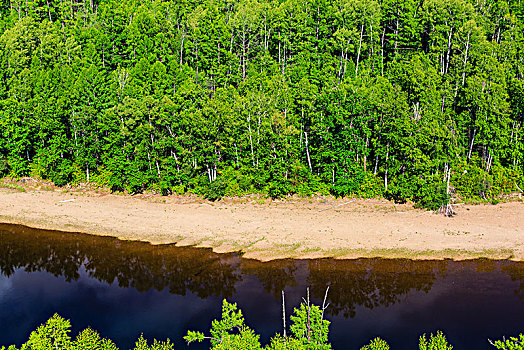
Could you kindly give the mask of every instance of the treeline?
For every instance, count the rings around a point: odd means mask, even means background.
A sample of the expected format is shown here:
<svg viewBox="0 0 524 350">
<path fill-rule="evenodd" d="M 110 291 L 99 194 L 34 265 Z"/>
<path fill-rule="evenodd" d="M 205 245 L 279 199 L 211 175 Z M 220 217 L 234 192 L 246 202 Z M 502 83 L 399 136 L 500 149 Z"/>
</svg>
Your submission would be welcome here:
<svg viewBox="0 0 524 350">
<path fill-rule="evenodd" d="M 446 202 L 451 194 L 464 198 L 492 198 L 524 188 L 524 7 L 520 0 L 184 0 L 180 1 L 94 0 L 7 0 L 0 4 L 0 176 L 42 176 L 60 185 L 88 181 L 110 186 L 112 190 L 139 192 L 149 188 L 166 194 L 192 192 L 214 199 L 233 194 L 264 193 L 276 198 L 289 194 L 331 193 L 335 195 L 384 196 L 398 200 L 412 200 L 432 209 Z"/>
<path fill-rule="evenodd" d="M 331 345 L 328 341 L 329 326 L 330 322 L 324 319 L 325 304 L 321 307 L 305 302 L 295 309 L 290 318 L 291 322 L 289 327 L 291 335 L 286 335 L 286 329 L 283 335 L 277 334 L 270 340 L 270 344 L 262 346 L 259 340 L 260 336 L 247 326 L 241 311 L 236 304 L 231 304 L 224 300 L 222 307 L 222 319 L 213 321 L 209 336 L 205 336 L 202 332 L 190 330 L 184 338 L 188 343 L 207 341 L 211 343 L 211 350 L 239 350 L 243 349 L 258 350 L 332 350 Z M 75 339 L 70 336 L 71 328 L 70 321 L 56 314 L 30 334 L 28 341 L 19 348 L 11 344 L 7 349 L 3 345 L 0 350 L 119 350 L 114 342 L 109 339 L 103 338 L 95 331 L 90 328 L 81 331 Z M 438 331 L 435 335 L 431 334 L 428 338 L 424 333 L 419 339 L 419 350 L 452 350 L 453 346 L 449 344 L 442 332 Z M 174 350 L 174 346 L 170 339 L 163 341 L 154 340 L 151 344 L 141 335 L 135 344 L 134 350 Z M 497 349 L 524 350 L 524 334 L 517 337 L 489 342 Z M 386 341 L 377 337 L 368 344 L 364 346 L 359 350 L 391 350 Z"/>
</svg>

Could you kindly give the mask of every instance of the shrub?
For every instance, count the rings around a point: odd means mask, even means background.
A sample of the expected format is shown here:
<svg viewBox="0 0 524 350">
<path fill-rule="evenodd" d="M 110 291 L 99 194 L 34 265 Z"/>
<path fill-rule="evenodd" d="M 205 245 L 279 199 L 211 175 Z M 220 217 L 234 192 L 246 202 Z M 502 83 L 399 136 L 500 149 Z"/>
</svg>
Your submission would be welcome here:
<svg viewBox="0 0 524 350">
<path fill-rule="evenodd" d="M 73 169 L 72 162 L 68 159 L 64 159 L 59 161 L 58 165 L 49 170 L 49 179 L 57 186 L 61 187 L 67 185 L 72 179 L 72 175 Z"/>
<path fill-rule="evenodd" d="M 510 339 L 506 339 L 495 341 L 494 343 L 490 341 L 491 344 L 496 348 L 500 350 L 524 350 L 524 335 L 520 334 L 518 338 L 516 337 L 510 337 Z"/>
<path fill-rule="evenodd" d="M 9 165 L 7 159 L 4 155 L 0 153 L 0 177 L 2 177 L 6 176 L 9 172 Z"/>
<path fill-rule="evenodd" d="M 209 336 L 205 336 L 202 332 L 194 331 L 189 331 L 184 338 L 188 344 L 192 342 L 201 342 L 204 340 L 209 339 L 212 345 L 211 349 L 215 350 L 238 349 L 261 349 L 259 338 L 250 328 L 245 325 L 244 319 L 241 310 L 237 310 L 237 304 L 231 304 L 224 300 L 222 307 L 222 319 L 213 321 Z M 233 331 L 238 331 L 238 334 L 234 334 Z"/>
<path fill-rule="evenodd" d="M 228 189 L 228 184 L 227 179 L 222 176 L 219 176 L 216 180 L 210 183 L 205 192 L 205 198 L 210 200 L 213 201 L 220 200 L 226 193 L 227 187 Z"/>
<path fill-rule="evenodd" d="M 70 336 L 70 330 L 71 326 L 70 321 L 63 318 L 56 314 L 30 334 L 29 340 L 21 346 L 20 350 L 118 350 L 118 347 L 110 340 L 103 338 L 95 331 L 89 328 L 82 330 L 73 342 Z M 148 345 L 146 340 L 141 336 L 136 343 L 134 350 L 174 350 L 173 344 L 168 339 L 165 343 L 154 340 L 152 347 Z M 13 344 L 6 350 L 18 350 Z M 0 350 L 5 350 L 5 347 L 0 347 Z"/>
<path fill-rule="evenodd" d="M 422 335 L 419 340 L 419 350 L 451 350 L 454 348 L 446 342 L 447 341 L 445 337 L 441 331 L 437 331 L 436 335 L 431 334 L 429 339 L 430 340 L 426 339 L 426 334 Z"/>
<path fill-rule="evenodd" d="M 294 337 L 302 344 L 304 349 L 313 349 L 317 350 L 326 349 L 331 349 L 331 345 L 327 343 L 330 322 L 324 319 L 323 318 L 323 312 L 319 306 L 302 303 L 299 308 L 294 308 L 294 314 L 290 317 L 292 322 L 290 329 Z"/>
<path fill-rule="evenodd" d="M 80 332 L 70 349 L 81 350 L 118 350 L 117 346 L 110 340 L 103 338 L 95 331 L 89 328 L 88 328 Z"/>
<path fill-rule="evenodd" d="M 377 337 L 370 342 L 370 344 L 366 345 L 365 346 L 360 349 L 362 350 L 389 350 L 390 348 L 388 344 L 383 340 L 382 339 Z"/>
<path fill-rule="evenodd" d="M 236 304 L 231 304 L 224 300 L 222 307 L 222 316 L 220 320 L 214 320 L 211 325 L 210 336 L 206 336 L 202 333 L 197 331 L 189 331 L 184 338 L 188 343 L 210 340 L 213 350 L 330 350 L 331 346 L 328 342 L 329 321 L 323 319 L 323 309 L 304 301 L 299 308 L 294 308 L 294 314 L 291 318 L 291 336 L 282 336 L 278 334 L 271 339 L 270 344 L 263 348 L 260 343 L 258 335 L 246 325 L 241 311 Z M 119 350 L 111 340 L 103 338 L 95 331 L 89 328 L 80 332 L 76 339 L 72 340 L 70 333 L 71 326 L 69 321 L 56 314 L 30 334 L 29 340 L 18 349 L 14 346 L 8 346 L 8 350 Z M 424 333 L 419 340 L 419 350 L 453 350 L 440 330 L 435 335 L 430 334 L 429 340 Z M 524 334 L 518 336 L 493 342 L 489 341 L 497 350 L 524 350 Z M 174 346 L 169 339 L 163 342 L 155 340 L 150 346 L 142 334 L 135 344 L 134 350 L 174 350 Z M 389 345 L 382 338 L 375 338 L 368 344 L 364 346 L 359 350 L 390 350 Z M 0 350 L 5 350 L 5 346 L 0 346 Z"/>
<path fill-rule="evenodd" d="M 294 314 L 291 318 L 292 323 L 291 328 L 292 336 L 284 337 L 278 334 L 272 338 L 270 344 L 264 348 L 267 350 L 331 350 L 331 345 L 327 343 L 328 337 L 328 329 L 330 322 L 323 319 L 323 312 L 319 306 L 302 303 L 299 308 L 295 308 Z M 256 335 L 253 330 L 246 326 L 241 311 L 237 309 L 236 304 L 230 304 L 224 299 L 222 309 L 222 319 L 213 321 L 209 336 L 205 336 L 202 332 L 194 331 L 189 331 L 184 338 L 188 343 L 195 342 L 201 342 L 205 340 L 210 340 L 212 346 L 211 350 L 240 349 L 262 349 L 259 340 L 259 335 Z"/>
<path fill-rule="evenodd" d="M 71 326 L 69 320 L 60 317 L 57 313 L 48 320 L 48 321 L 37 328 L 37 330 L 31 333 L 28 341 L 22 345 L 21 350 L 30 349 L 46 350 L 67 349 L 71 348 L 70 328 Z"/>
<path fill-rule="evenodd" d="M 145 340 L 142 334 L 135 344 L 135 346 L 134 350 L 174 350 L 174 347 L 168 338 L 165 342 L 156 341 L 158 340 L 154 340 L 152 345 L 150 347 L 148 344 L 147 340 Z M 100 348 L 105 350 L 107 348 Z"/>
<path fill-rule="evenodd" d="M 404 203 L 408 200 L 415 202 L 417 207 L 423 208 L 431 210 L 436 210 L 449 203 L 450 197 L 447 191 L 447 183 L 444 182 L 441 175 L 433 175 L 429 176 L 400 177 L 396 179 L 392 179 L 390 185 L 386 194 L 386 198 L 394 200 L 396 202 Z"/>
<path fill-rule="evenodd" d="M 440 179 L 436 179 L 428 180 L 426 186 L 420 187 L 414 199 L 419 207 L 420 207 L 432 210 L 436 210 L 448 204 L 450 200 L 450 196 L 447 192 L 447 184 Z"/>
</svg>

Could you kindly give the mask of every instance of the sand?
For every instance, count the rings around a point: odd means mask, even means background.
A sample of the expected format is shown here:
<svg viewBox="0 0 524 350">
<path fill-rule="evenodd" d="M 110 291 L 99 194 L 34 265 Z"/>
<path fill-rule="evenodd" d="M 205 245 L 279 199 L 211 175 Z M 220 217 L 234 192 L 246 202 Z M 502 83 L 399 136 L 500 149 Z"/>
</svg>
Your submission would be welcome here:
<svg viewBox="0 0 524 350">
<path fill-rule="evenodd" d="M 449 218 L 405 204 L 397 204 L 383 200 L 349 199 L 336 200 L 328 197 L 307 198 L 275 201 L 252 197 L 211 202 L 196 197 L 148 195 L 121 195 L 78 189 L 67 190 L 50 187 L 45 189 L 33 188 L 23 191 L 18 185 L 8 189 L 5 185 L 0 190 L 0 222 L 21 224 L 31 227 L 112 236 L 127 240 L 142 240 L 155 244 L 174 243 L 181 246 L 211 247 L 216 252 L 242 251 L 247 257 L 265 260 L 280 258 L 309 258 L 328 257 L 345 258 L 372 257 L 426 259 L 449 258 L 458 260 L 483 257 L 524 261 L 524 202 L 516 201 L 505 203 L 456 206 L 457 216 Z"/>
</svg>

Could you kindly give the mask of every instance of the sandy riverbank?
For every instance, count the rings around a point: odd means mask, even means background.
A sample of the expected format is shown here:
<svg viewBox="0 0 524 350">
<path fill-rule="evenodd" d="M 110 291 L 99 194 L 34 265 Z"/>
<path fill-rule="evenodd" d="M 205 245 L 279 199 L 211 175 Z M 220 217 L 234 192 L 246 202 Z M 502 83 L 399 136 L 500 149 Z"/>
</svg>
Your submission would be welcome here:
<svg viewBox="0 0 524 350">
<path fill-rule="evenodd" d="M 0 222 L 22 224 L 32 227 L 113 236 L 128 240 L 142 240 L 157 244 L 164 243 L 210 247 L 219 252 L 242 251 L 249 257 L 264 260 L 287 257 L 335 257 L 344 258 L 369 257 L 444 258 L 464 259 L 482 257 L 524 260 L 524 202 L 501 203 L 496 205 L 462 205 L 457 207 L 458 216 L 451 218 L 416 209 L 407 204 L 399 205 L 383 200 L 335 200 L 331 198 L 302 199 L 287 201 L 272 201 L 260 199 L 227 200 L 214 203 L 191 197 L 129 196 L 93 192 L 67 191 L 60 189 L 32 189 L 22 192 L 16 189 L 0 188 Z"/>
</svg>

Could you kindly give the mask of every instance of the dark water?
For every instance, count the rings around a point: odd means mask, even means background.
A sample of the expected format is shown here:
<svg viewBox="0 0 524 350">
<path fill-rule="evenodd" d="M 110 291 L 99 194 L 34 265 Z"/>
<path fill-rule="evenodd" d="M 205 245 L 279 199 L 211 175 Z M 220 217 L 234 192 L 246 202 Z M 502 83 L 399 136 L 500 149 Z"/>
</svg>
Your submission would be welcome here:
<svg viewBox="0 0 524 350">
<path fill-rule="evenodd" d="M 370 259 L 344 260 L 323 259 L 315 260 L 281 260 L 264 263 L 242 258 L 236 254 L 217 254 L 207 249 L 181 248 L 168 245 L 154 246 L 145 243 L 121 241 L 113 238 L 32 229 L 19 226 L 0 224 L 0 344 L 20 344 L 26 340 L 30 332 L 56 312 L 72 321 L 73 333 L 90 326 L 116 342 L 121 349 L 130 349 L 142 331 L 146 338 L 171 339 L 179 350 L 187 348 L 182 339 L 188 329 L 207 331 L 213 319 L 219 316 L 222 298 L 238 303 L 249 325 L 259 333 L 264 344 L 277 332 L 281 332 L 281 290 L 285 290 L 288 316 L 310 287 L 313 301 L 320 304 L 327 286 L 329 287 L 327 318 L 331 321 L 330 340 L 335 349 L 358 349 L 376 335 L 387 340 L 394 350 L 417 349 L 419 335 L 424 332 L 444 331 L 455 349 L 493 349 L 486 340 L 524 332 L 524 263 L 504 261 L 478 260 L 465 262 Z M 210 348 L 206 345 L 190 345 L 190 349 Z"/>
</svg>

